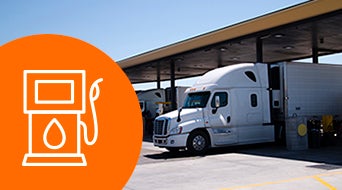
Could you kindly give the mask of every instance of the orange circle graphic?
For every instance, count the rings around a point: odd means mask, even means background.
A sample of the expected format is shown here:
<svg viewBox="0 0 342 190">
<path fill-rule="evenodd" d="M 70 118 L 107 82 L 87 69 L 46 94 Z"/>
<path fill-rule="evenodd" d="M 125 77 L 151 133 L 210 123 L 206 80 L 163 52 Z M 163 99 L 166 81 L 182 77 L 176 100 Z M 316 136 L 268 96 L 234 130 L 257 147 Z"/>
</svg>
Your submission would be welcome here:
<svg viewBox="0 0 342 190">
<path fill-rule="evenodd" d="M 134 170 L 140 151 L 142 139 L 142 123 L 140 107 L 134 90 L 127 77 L 118 65 L 109 57 L 95 47 L 78 39 L 61 35 L 43 34 L 21 38 L 0 46 L 1 80 L 1 107 L 0 168 L 1 178 L 0 189 L 112 189 L 122 189 Z"/>
</svg>

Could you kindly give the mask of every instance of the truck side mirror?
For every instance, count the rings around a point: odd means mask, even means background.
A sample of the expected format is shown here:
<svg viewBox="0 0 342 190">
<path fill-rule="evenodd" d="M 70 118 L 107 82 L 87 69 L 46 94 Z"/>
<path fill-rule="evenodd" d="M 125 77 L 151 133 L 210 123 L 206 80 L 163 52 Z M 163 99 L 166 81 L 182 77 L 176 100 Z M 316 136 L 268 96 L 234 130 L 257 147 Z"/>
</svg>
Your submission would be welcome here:
<svg viewBox="0 0 342 190">
<path fill-rule="evenodd" d="M 220 96 L 215 96 L 215 107 L 216 109 L 220 107 Z"/>
<path fill-rule="evenodd" d="M 178 110 L 178 113 L 177 122 L 180 122 L 181 120 L 180 114 L 182 110 L 182 108 L 181 106 Z"/>
<path fill-rule="evenodd" d="M 143 101 L 139 101 L 140 106 L 141 110 L 141 112 L 145 112 L 145 102 Z"/>
<path fill-rule="evenodd" d="M 220 106 L 220 97 L 218 96 L 213 97 L 215 98 L 215 109 L 212 110 L 212 114 L 215 114 Z"/>
</svg>

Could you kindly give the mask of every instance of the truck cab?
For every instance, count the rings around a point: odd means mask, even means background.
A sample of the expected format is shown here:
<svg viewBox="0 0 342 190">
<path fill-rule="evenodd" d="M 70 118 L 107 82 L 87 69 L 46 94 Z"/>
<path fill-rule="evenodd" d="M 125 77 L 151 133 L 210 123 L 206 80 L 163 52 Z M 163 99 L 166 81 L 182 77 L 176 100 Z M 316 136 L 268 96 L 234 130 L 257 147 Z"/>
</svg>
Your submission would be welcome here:
<svg viewBox="0 0 342 190">
<path fill-rule="evenodd" d="M 260 64 L 246 63 L 233 65 L 212 70 L 200 77 L 196 83 L 185 91 L 186 98 L 182 107 L 175 111 L 160 116 L 155 119 L 154 128 L 153 141 L 155 146 L 166 148 L 172 151 L 184 148 L 195 154 L 201 154 L 211 147 L 216 147 L 255 143 L 268 142 L 274 141 L 274 127 L 271 123 L 268 78 L 268 70 L 266 64 Z"/>
</svg>

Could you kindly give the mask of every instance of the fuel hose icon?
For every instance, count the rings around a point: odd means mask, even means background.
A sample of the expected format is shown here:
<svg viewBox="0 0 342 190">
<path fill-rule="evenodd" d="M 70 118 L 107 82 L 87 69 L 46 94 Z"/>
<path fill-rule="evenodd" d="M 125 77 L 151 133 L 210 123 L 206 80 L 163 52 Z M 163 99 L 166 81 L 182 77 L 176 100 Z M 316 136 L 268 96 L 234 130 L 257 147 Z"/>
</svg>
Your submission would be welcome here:
<svg viewBox="0 0 342 190">
<path fill-rule="evenodd" d="M 81 148 L 82 142 L 82 137 L 81 133 L 83 132 L 83 140 L 86 145 L 94 145 L 98 137 L 98 123 L 95 104 L 100 95 L 100 90 L 99 83 L 103 81 L 102 77 L 96 80 L 91 84 L 88 95 L 86 92 L 86 70 L 24 70 L 23 77 L 23 109 L 25 114 L 28 114 L 28 151 L 24 156 L 21 166 L 87 166 L 86 156 L 82 152 Z M 81 116 L 88 113 L 85 108 L 88 101 L 93 121 L 93 134 L 91 140 L 88 136 L 88 128 L 86 123 L 82 120 Z"/>
</svg>

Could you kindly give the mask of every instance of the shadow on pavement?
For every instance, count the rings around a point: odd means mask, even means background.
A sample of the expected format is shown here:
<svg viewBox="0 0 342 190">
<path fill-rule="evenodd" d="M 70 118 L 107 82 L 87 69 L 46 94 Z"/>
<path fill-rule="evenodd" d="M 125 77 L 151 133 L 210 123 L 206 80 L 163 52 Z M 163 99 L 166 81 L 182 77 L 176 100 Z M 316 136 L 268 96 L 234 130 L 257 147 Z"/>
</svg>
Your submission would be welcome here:
<svg viewBox="0 0 342 190">
<path fill-rule="evenodd" d="M 333 146 L 332 145 L 328 146 L 325 146 L 317 148 L 312 148 L 305 150 L 291 151 L 286 149 L 286 147 L 272 146 L 267 146 L 256 148 L 250 148 L 238 151 L 239 153 L 271 157 L 288 159 L 306 161 L 321 163 L 315 167 L 322 169 L 333 169 L 342 168 L 342 142 L 341 142 Z M 338 166 L 327 166 L 330 165 L 340 165 Z"/>
<path fill-rule="evenodd" d="M 317 148 L 312 148 L 305 150 L 300 150 L 296 151 L 290 150 L 283 146 L 276 145 L 273 143 L 267 143 L 250 145 L 234 146 L 230 147 L 218 148 L 209 149 L 205 155 L 199 156 L 195 156 L 191 155 L 188 151 L 182 150 L 178 152 L 170 152 L 166 151 L 161 153 L 144 155 L 146 157 L 152 159 L 160 159 L 167 160 L 179 158 L 200 157 L 223 154 L 228 154 L 235 153 L 252 155 L 270 157 L 287 159 L 305 161 L 315 162 L 320 164 L 309 167 L 315 167 L 320 169 L 324 169 L 328 170 L 342 168 L 342 141 L 333 146 L 324 146 Z"/>
</svg>

